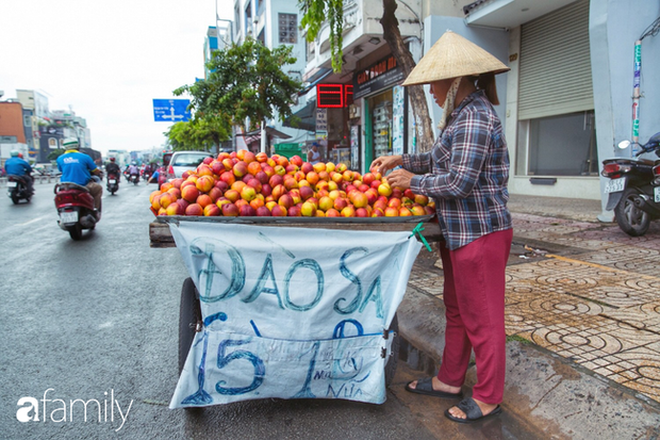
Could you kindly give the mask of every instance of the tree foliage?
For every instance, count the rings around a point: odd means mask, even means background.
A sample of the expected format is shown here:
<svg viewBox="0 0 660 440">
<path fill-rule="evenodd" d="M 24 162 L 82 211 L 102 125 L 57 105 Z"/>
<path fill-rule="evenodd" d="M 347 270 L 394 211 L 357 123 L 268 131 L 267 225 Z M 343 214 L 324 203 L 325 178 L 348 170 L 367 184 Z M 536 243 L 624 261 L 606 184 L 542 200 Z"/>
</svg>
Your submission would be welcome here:
<svg viewBox="0 0 660 440">
<path fill-rule="evenodd" d="M 211 151 L 213 147 L 218 146 L 221 142 L 230 138 L 230 123 L 229 119 L 219 114 L 214 117 L 207 118 L 201 117 L 195 117 L 189 121 L 185 122 L 178 122 L 172 125 L 167 132 L 164 133 L 168 139 L 169 144 L 173 150 L 196 150 Z"/>
<path fill-rule="evenodd" d="M 225 49 L 213 52 L 211 60 L 206 64 L 210 73 L 207 79 L 198 81 L 194 84 L 182 86 L 174 91 L 176 96 L 188 93 L 191 97 L 191 109 L 194 113 L 194 118 L 200 118 L 209 122 L 216 119 L 234 125 L 243 125 L 247 118 L 250 122 L 246 128 L 250 130 L 259 127 L 265 120 L 273 118 L 276 113 L 282 121 L 292 115 L 291 107 L 294 103 L 293 97 L 301 88 L 301 83 L 284 73 L 284 66 L 295 63 L 296 59 L 292 55 L 292 46 L 281 46 L 271 50 L 249 36 L 241 45 L 233 44 Z"/>
<path fill-rule="evenodd" d="M 328 22 L 330 33 L 329 37 L 331 53 L 331 59 L 332 67 L 334 72 L 340 72 L 342 68 L 343 46 L 343 0 L 299 0 L 299 5 L 303 13 L 303 17 L 301 21 L 301 27 L 307 30 L 306 39 L 309 42 L 314 41 L 317 37 L 323 23 Z"/>
<path fill-rule="evenodd" d="M 50 151 L 47 157 L 47 160 L 52 161 L 54 161 L 65 152 L 65 149 L 61 148 L 59 148 Z"/>
</svg>

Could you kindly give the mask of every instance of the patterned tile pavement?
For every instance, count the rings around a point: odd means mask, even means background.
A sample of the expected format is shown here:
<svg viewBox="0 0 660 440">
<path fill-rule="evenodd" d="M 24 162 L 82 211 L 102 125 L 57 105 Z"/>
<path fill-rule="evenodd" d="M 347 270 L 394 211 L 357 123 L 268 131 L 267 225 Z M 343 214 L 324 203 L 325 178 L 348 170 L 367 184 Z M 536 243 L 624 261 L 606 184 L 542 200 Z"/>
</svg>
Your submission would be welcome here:
<svg viewBox="0 0 660 440">
<path fill-rule="evenodd" d="M 526 339 L 604 377 L 660 403 L 660 225 L 654 224 L 644 237 L 627 237 L 616 225 L 514 212 L 514 243 L 524 244 L 527 240 L 534 244 L 524 247 L 530 254 L 511 258 L 507 269 L 506 330 L 508 335 Z M 431 295 L 442 297 L 442 271 L 433 272 L 413 270 L 409 283 Z M 435 265 L 441 269 L 440 261 Z"/>
</svg>

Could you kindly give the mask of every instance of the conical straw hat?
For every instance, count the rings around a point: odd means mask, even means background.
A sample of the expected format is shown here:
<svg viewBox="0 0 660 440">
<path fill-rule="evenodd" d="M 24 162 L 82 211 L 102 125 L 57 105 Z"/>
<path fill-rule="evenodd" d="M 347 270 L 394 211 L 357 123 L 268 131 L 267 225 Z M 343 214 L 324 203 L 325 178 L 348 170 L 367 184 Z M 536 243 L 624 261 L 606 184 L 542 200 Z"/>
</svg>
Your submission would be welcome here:
<svg viewBox="0 0 660 440">
<path fill-rule="evenodd" d="M 425 84 L 444 79 L 476 75 L 491 72 L 495 74 L 507 71 L 511 69 L 486 51 L 463 37 L 451 31 L 447 31 L 442 36 L 421 59 L 403 83 L 404 86 L 420 84 Z"/>
</svg>

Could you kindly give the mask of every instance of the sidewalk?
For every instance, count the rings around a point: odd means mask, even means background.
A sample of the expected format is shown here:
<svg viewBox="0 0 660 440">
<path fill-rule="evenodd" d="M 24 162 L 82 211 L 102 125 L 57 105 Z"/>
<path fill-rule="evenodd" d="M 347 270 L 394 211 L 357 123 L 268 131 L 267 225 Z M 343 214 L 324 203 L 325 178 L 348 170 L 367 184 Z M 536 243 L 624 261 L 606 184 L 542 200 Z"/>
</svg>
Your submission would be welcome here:
<svg viewBox="0 0 660 440">
<path fill-rule="evenodd" d="M 630 238 L 613 223 L 600 223 L 596 218 L 601 212 L 600 201 L 521 196 L 513 195 L 509 204 L 514 220 L 514 243 L 507 270 L 506 329 L 509 340 L 508 349 L 507 379 L 503 409 L 521 423 L 535 427 L 546 438 L 660 438 L 660 243 L 660 222 L 654 223 L 644 237 Z M 442 271 L 436 256 L 423 250 L 411 274 L 407 293 L 398 313 L 401 334 L 403 338 L 402 357 L 413 368 L 433 374 L 438 365 L 444 344 L 444 308 L 442 302 Z M 467 387 L 475 383 L 475 369 L 470 368 Z"/>
</svg>

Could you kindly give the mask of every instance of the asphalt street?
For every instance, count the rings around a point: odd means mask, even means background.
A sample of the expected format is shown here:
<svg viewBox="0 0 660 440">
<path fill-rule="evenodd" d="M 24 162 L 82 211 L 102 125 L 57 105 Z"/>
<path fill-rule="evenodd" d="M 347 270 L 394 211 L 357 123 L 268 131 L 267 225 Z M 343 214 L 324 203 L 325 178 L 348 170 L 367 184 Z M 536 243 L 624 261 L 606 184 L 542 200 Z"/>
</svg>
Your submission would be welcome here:
<svg viewBox="0 0 660 440">
<path fill-rule="evenodd" d="M 209 438 L 254 439 L 435 439 L 440 435 L 420 421 L 416 411 L 389 391 L 386 404 L 373 405 L 342 401 L 308 401 L 258 400 L 208 408 L 202 411 L 171 410 L 167 407 L 177 381 L 177 350 L 179 297 L 183 281 L 188 275 L 176 248 L 154 249 L 149 246 L 148 224 L 153 220 L 147 197 L 156 186 L 122 184 L 114 197 L 104 192 L 102 221 L 82 241 L 74 241 L 56 225 L 57 216 L 53 201 L 53 183 L 38 183 L 32 203 L 14 206 L 3 190 L 0 200 L 0 240 L 3 251 L 0 255 L 0 291 L 2 303 L 0 314 L 0 381 L 0 439 L 99 439 L 112 438 L 141 439 Z M 19 404 L 21 398 L 35 398 L 41 411 L 39 421 L 18 421 L 20 408 L 30 406 L 26 402 Z M 405 381 L 405 368 L 401 368 L 395 379 L 399 384 Z M 100 405 L 89 404 L 86 420 L 83 403 L 96 399 Z M 80 399 L 71 412 L 70 401 Z"/>
</svg>

